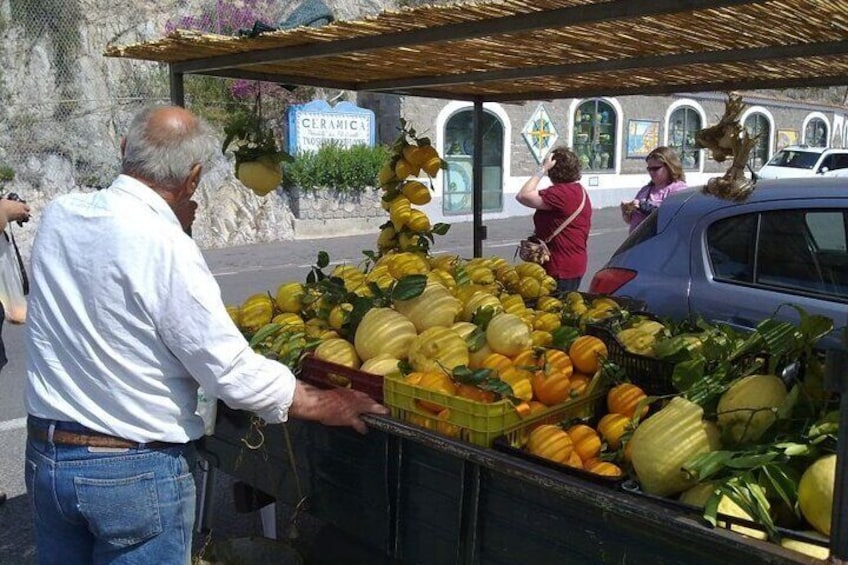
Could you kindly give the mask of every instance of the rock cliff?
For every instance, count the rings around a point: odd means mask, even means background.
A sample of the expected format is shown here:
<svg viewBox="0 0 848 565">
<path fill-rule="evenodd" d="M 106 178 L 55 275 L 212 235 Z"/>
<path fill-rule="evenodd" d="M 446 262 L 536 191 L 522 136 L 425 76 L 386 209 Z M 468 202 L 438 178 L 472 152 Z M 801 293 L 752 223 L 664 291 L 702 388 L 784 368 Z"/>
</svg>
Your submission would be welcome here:
<svg viewBox="0 0 848 565">
<path fill-rule="evenodd" d="M 119 139 L 133 113 L 145 104 L 168 101 L 167 69 L 156 64 L 104 58 L 102 54 L 107 45 L 133 43 L 159 37 L 182 18 L 232 18 L 235 9 L 252 16 L 258 11 L 275 22 L 282 22 L 300 3 L 268 0 L 236 0 L 225 2 L 206 0 L 169 0 L 153 2 L 122 0 L 0 0 L 0 121 L 0 167 L 9 166 L 14 172 L 14 180 L 4 182 L 0 193 L 16 192 L 33 205 L 33 221 L 15 233 L 26 254 L 37 226 L 39 212 L 51 198 L 67 192 L 93 190 L 107 186 L 119 169 Z M 264 198 L 257 197 L 234 179 L 231 160 L 222 155 L 204 178 L 197 197 L 200 207 L 193 234 L 201 247 L 216 247 L 292 239 L 292 218 L 287 195 L 282 189 Z M 338 20 L 359 18 L 392 7 L 395 3 L 382 0 L 324 0 Z"/>
</svg>

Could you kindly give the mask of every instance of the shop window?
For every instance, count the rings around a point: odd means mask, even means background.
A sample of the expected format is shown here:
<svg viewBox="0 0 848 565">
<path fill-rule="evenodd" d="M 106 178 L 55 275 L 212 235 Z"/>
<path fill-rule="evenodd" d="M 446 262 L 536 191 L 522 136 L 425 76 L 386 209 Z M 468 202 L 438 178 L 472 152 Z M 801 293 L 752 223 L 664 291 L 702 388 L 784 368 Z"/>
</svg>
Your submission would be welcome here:
<svg viewBox="0 0 848 565">
<path fill-rule="evenodd" d="M 758 136 L 757 140 L 749 156 L 748 162 L 749 166 L 755 170 L 759 170 L 769 159 L 770 151 L 771 127 L 768 119 L 763 113 L 752 113 L 744 120 L 744 126 L 750 136 Z"/>
<path fill-rule="evenodd" d="M 443 213 L 448 214 L 467 214 L 473 212 L 473 114 L 473 110 L 461 110 L 450 117 L 445 126 L 445 160 L 448 166 L 444 176 L 443 199 Z M 501 211 L 503 207 L 503 149 L 504 129 L 502 123 L 494 114 L 484 111 L 482 118 L 482 188 L 483 192 L 482 205 L 483 212 L 494 212 Z"/>
<path fill-rule="evenodd" d="M 599 99 L 593 99 L 580 104 L 575 112 L 574 119 L 574 128 L 573 149 L 580 160 L 582 172 L 613 172 L 615 167 L 617 142 L 616 135 L 616 125 L 617 117 L 614 108 L 609 104 Z"/>
<path fill-rule="evenodd" d="M 821 118 L 812 118 L 807 123 L 804 134 L 804 144 L 814 147 L 826 147 L 828 140 L 827 124 Z"/>
<path fill-rule="evenodd" d="M 671 114 L 668 127 L 669 134 L 668 141 L 668 146 L 675 150 L 683 165 L 684 169 L 691 170 L 696 170 L 700 168 L 700 160 L 701 152 L 695 145 L 695 133 L 702 128 L 700 116 L 696 110 L 690 107 L 679 107 Z"/>
</svg>

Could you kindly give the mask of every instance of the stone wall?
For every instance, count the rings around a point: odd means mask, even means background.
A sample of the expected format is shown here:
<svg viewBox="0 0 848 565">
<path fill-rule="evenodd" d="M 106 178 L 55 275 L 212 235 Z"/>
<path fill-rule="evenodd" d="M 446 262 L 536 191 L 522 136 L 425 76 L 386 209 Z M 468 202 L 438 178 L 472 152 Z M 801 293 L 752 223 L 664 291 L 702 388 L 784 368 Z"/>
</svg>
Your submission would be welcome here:
<svg viewBox="0 0 848 565">
<path fill-rule="evenodd" d="M 293 215 L 293 238 L 313 238 L 350 235 L 366 232 L 377 232 L 379 226 L 388 220 L 388 214 L 381 206 L 382 191 L 371 189 L 358 193 L 352 193 L 335 189 L 309 190 L 294 189 L 289 194 L 289 205 Z"/>
</svg>

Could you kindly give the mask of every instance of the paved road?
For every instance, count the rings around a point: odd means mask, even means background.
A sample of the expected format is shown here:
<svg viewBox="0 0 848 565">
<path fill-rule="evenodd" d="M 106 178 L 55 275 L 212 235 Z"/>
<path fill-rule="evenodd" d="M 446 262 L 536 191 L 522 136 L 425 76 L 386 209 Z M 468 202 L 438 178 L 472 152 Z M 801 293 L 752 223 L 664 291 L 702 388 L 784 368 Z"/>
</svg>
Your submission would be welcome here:
<svg viewBox="0 0 848 565">
<path fill-rule="evenodd" d="M 34 563 L 34 545 L 28 503 L 22 474 L 25 438 L 24 424 L 25 412 L 22 403 L 24 384 L 23 327 L 7 325 L 4 329 L 4 337 L 10 362 L 0 375 L 0 463 L 0 488 L 8 493 L 9 499 L 0 509 L 0 565 L 22 565 Z M 375 234 L 337 238 L 328 233 L 327 239 L 303 240 L 205 251 L 208 264 L 219 282 L 225 303 L 238 303 L 252 293 L 276 289 L 281 282 L 289 280 L 303 280 L 316 259 L 319 250 L 327 250 L 333 262 L 356 263 L 363 259 L 362 250 L 375 248 Z M 590 259 L 587 277 L 583 281 L 582 289 L 587 289 L 592 275 L 598 270 L 626 235 L 626 227 L 621 221 L 617 208 L 594 210 L 589 246 Z M 528 216 L 487 222 L 488 238 L 483 245 L 483 255 L 497 255 L 512 261 L 517 242 L 528 234 L 532 225 Z M 471 257 L 473 253 L 471 223 L 454 224 L 449 233 L 437 239 L 433 251 Z M 247 516 L 237 520 L 223 521 L 219 525 L 241 535 L 258 532 L 256 516 Z M 232 508 L 226 476 L 220 477 L 216 507 L 221 509 Z"/>
</svg>

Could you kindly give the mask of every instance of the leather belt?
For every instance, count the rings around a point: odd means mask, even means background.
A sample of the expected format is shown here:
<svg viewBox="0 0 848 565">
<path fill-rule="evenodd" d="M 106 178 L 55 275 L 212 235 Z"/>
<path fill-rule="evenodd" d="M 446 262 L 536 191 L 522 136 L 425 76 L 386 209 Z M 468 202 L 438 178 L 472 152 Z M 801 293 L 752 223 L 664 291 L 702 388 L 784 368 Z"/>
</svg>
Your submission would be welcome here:
<svg viewBox="0 0 848 565">
<path fill-rule="evenodd" d="M 108 448 L 129 449 L 147 448 L 152 449 L 160 449 L 174 447 L 181 444 L 156 441 L 147 443 L 141 443 L 95 432 L 76 432 L 58 429 L 54 429 L 52 440 L 55 444 Z M 46 429 L 28 426 L 28 434 L 31 439 L 42 442 L 48 442 L 48 430 Z"/>
</svg>

